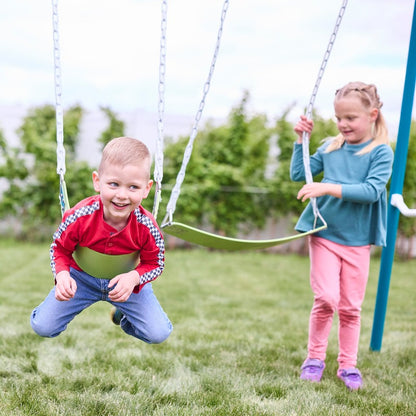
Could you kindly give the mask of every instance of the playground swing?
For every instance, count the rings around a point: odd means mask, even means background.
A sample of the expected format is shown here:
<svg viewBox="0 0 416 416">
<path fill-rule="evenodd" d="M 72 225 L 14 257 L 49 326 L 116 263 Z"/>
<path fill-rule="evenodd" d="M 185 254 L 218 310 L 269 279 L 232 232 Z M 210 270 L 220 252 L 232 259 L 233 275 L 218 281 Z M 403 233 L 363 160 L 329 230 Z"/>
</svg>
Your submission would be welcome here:
<svg viewBox="0 0 416 416">
<path fill-rule="evenodd" d="M 326 229 L 327 225 L 320 213 L 317 206 L 316 198 L 310 198 L 315 218 L 314 225 L 311 230 L 286 237 L 262 240 L 252 240 L 232 238 L 215 234 L 178 222 L 173 222 L 173 217 L 188 163 L 190 159 L 200 120 L 210 86 L 218 54 L 226 13 L 228 8 L 229 0 L 224 0 L 214 53 L 212 59 L 208 76 L 203 89 L 203 94 L 195 118 L 189 140 L 185 150 L 181 167 L 167 205 L 167 212 L 161 224 L 162 230 L 166 233 L 191 243 L 211 248 L 233 251 L 241 250 L 262 249 L 289 242 Z M 164 99 L 164 81 L 166 57 L 166 0 L 162 4 L 162 31 L 160 52 L 159 81 L 159 109 L 158 136 L 155 160 L 155 171 L 154 175 L 156 186 L 153 214 L 157 216 L 161 195 L 163 171 L 163 121 Z M 337 17 L 335 26 L 321 64 L 309 103 L 307 107 L 306 116 L 311 119 L 314 103 L 320 83 L 348 2 L 348 0 L 343 1 Z M 309 161 L 309 135 L 305 132 L 302 139 L 303 158 L 306 183 L 313 182 Z"/>
<path fill-rule="evenodd" d="M 191 156 L 193 144 L 198 131 L 198 126 L 205 103 L 205 99 L 208 93 L 218 54 L 222 32 L 229 1 L 225 0 L 222 11 L 220 28 L 218 32 L 216 45 L 207 80 L 204 85 L 203 95 L 197 112 L 189 141 L 186 148 L 181 168 L 179 172 L 167 206 L 167 213 L 161 225 L 164 232 L 189 242 L 212 248 L 228 250 L 237 250 L 260 249 L 270 247 L 291 241 L 319 231 L 326 228 L 326 223 L 319 212 L 315 199 L 311 199 L 315 218 L 314 228 L 306 232 L 286 237 L 267 240 L 245 240 L 216 235 L 178 222 L 173 222 L 173 216 L 188 162 Z M 53 16 L 54 64 L 57 151 L 57 172 L 60 178 L 60 186 L 59 197 L 62 215 L 70 208 L 69 200 L 64 176 L 66 171 L 63 129 L 63 116 L 60 53 L 58 19 L 58 0 L 52 0 Z M 130 253 L 125 255 L 108 255 L 96 252 L 85 247 L 78 246 L 73 255 L 77 263 L 88 273 L 97 277 L 106 278 L 131 270 L 138 264 L 139 256 L 137 252 Z M 162 13 L 159 76 L 159 107 L 158 136 L 156 145 L 155 166 L 154 176 L 156 185 L 153 213 L 156 219 L 161 198 L 163 170 L 163 133 L 164 99 L 164 83 L 166 51 L 166 22 L 167 0 L 162 0 Z M 307 110 L 307 116 L 311 118 L 314 101 L 339 27 L 347 4 L 347 0 L 343 0 L 331 38 L 322 63 L 319 72 Z M 303 154 L 306 182 L 310 183 L 312 179 L 309 164 L 309 135 L 303 134 Z M 319 219 L 322 225 L 317 226 Z"/>
</svg>

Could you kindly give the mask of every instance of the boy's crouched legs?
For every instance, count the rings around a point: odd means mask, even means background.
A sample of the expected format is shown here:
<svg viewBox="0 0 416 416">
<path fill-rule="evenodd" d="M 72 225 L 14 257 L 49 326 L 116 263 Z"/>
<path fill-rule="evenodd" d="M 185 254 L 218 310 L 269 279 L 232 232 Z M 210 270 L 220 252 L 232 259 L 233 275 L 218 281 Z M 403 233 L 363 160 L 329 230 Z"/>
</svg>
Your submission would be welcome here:
<svg viewBox="0 0 416 416">
<path fill-rule="evenodd" d="M 35 333 L 43 337 L 55 337 L 57 336 L 66 329 L 68 324 L 79 312 L 75 307 L 76 303 L 73 299 L 64 302 L 56 300 L 55 295 L 55 288 L 53 288 L 43 302 L 32 311 L 30 322 Z"/>
<path fill-rule="evenodd" d="M 148 282 L 138 294 L 133 293 L 127 301 L 122 303 L 113 303 L 124 315 L 120 322 L 120 325 L 124 332 L 145 342 L 151 344 L 156 344 L 161 343 L 167 339 L 173 329 L 172 324 L 160 305 L 153 291 L 152 284 Z"/>
<path fill-rule="evenodd" d="M 77 285 L 77 289 L 73 298 L 67 301 L 58 301 L 55 297 L 55 287 L 50 291 L 48 295 L 42 303 L 34 309 L 31 315 L 31 325 L 35 333 L 43 337 L 56 337 L 67 328 L 67 326 L 73 319 L 78 314 L 93 303 L 99 300 L 102 295 L 101 292 L 100 279 L 96 279 L 83 272 L 71 269 L 71 275 L 76 281 Z"/>
</svg>

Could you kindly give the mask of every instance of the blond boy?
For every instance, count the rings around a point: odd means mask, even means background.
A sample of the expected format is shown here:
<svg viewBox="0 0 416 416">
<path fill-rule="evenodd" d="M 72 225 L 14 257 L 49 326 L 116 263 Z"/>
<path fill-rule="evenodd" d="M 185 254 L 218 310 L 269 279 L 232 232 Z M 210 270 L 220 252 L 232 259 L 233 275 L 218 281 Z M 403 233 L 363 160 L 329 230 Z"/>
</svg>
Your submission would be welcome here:
<svg viewBox="0 0 416 416">
<path fill-rule="evenodd" d="M 84 309 L 98 301 L 106 301 L 114 306 L 113 322 L 119 324 L 126 333 L 149 343 L 159 343 L 164 341 L 172 332 L 172 325 L 153 292 L 151 283 L 162 273 L 164 266 L 164 239 L 153 216 L 141 206 L 141 202 L 147 197 L 152 186 L 150 176 L 151 156 L 148 149 L 141 141 L 127 137 L 119 137 L 110 141 L 104 148 L 99 169 L 92 174 L 94 189 L 99 194 L 86 198 L 65 213 L 62 222 L 54 235 L 50 250 L 51 267 L 56 284 L 42 303 L 32 311 L 31 324 L 34 331 L 42 337 L 55 337 L 65 330 L 69 322 Z M 77 263 L 77 250 L 86 250 L 105 255 L 124 256 L 138 254 L 138 264 L 132 269 L 104 278 L 90 274 Z"/>
</svg>

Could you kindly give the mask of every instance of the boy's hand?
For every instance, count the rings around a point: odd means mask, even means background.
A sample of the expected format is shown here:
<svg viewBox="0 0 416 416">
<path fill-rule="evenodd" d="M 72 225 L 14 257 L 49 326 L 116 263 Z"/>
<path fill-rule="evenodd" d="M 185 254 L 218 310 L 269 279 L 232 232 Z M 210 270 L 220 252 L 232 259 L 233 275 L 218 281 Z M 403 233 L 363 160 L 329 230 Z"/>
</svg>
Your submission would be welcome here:
<svg viewBox="0 0 416 416">
<path fill-rule="evenodd" d="M 125 302 L 130 296 L 135 286 L 139 285 L 140 281 L 140 276 L 138 272 L 133 269 L 132 271 L 118 275 L 111 279 L 109 283 L 109 287 L 113 287 L 109 293 L 109 297 L 112 301 L 117 302 Z"/>
<path fill-rule="evenodd" d="M 71 277 L 69 271 L 62 271 L 57 274 L 55 278 L 56 282 L 55 289 L 55 298 L 59 301 L 66 301 L 70 300 L 74 296 L 77 289 L 76 281 Z"/>
</svg>

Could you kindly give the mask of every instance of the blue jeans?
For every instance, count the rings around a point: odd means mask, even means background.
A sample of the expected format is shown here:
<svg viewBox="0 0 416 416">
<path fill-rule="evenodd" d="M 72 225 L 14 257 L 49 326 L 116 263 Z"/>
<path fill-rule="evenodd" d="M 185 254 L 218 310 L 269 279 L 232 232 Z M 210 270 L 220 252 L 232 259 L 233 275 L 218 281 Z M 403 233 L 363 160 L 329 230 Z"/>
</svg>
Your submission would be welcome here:
<svg viewBox="0 0 416 416">
<path fill-rule="evenodd" d="M 53 288 L 43 302 L 32 311 L 31 318 L 31 326 L 38 335 L 45 337 L 55 337 L 65 330 L 73 318 L 89 306 L 99 301 L 106 301 L 117 307 L 124 315 L 121 320 L 120 325 L 124 332 L 145 342 L 155 344 L 163 342 L 170 334 L 172 330 L 172 325 L 159 303 L 153 291 L 151 283 L 146 284 L 139 293 L 132 293 L 126 302 L 114 302 L 109 299 L 109 280 L 96 278 L 91 276 L 84 272 L 71 269 L 71 276 L 76 280 L 77 290 L 73 298 L 68 301 L 58 301 L 55 297 L 55 288 Z"/>
</svg>

